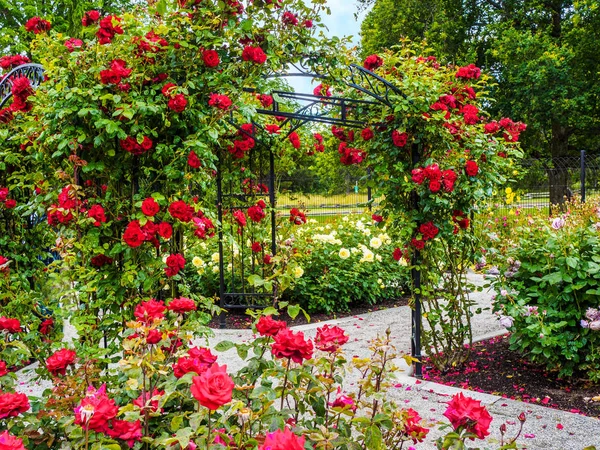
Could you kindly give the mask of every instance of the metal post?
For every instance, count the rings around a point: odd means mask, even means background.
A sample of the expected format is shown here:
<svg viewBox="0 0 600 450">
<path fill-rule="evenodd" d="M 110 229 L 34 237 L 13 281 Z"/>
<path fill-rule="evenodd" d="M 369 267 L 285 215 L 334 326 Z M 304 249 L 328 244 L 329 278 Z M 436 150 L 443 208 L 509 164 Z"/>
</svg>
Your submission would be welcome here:
<svg viewBox="0 0 600 450">
<path fill-rule="evenodd" d="M 422 316 L 421 305 L 421 268 L 420 270 L 421 256 L 420 251 L 415 249 L 412 258 L 412 266 L 411 275 L 413 283 L 413 288 L 414 306 L 411 313 L 411 326 L 412 330 L 411 347 L 411 356 L 418 360 L 414 365 L 414 376 L 418 378 L 422 378 L 421 331 Z M 419 164 L 420 157 L 419 144 L 413 144 L 411 149 L 412 157 L 412 162 L 415 167 Z M 417 211 L 419 207 L 419 196 L 416 190 L 411 193 L 412 208 Z"/>
<path fill-rule="evenodd" d="M 372 176 L 372 172 L 371 167 L 367 168 L 368 178 L 367 196 L 368 206 L 368 210 L 372 212 L 372 202 L 371 204 L 372 196 L 372 189 L 370 184 L 371 182 Z"/>
<path fill-rule="evenodd" d="M 217 170 L 217 209 L 219 226 L 218 229 L 219 264 L 219 289 L 220 307 L 223 309 L 225 305 L 225 289 L 224 268 L 223 227 L 223 203 L 222 180 L 222 163 L 220 153 Z M 225 312 L 221 310 L 220 317 L 220 328 L 223 329 L 226 327 L 226 319 Z"/>
<path fill-rule="evenodd" d="M 580 159 L 580 184 L 581 202 L 585 202 L 586 200 L 586 191 L 585 187 L 586 177 L 586 165 L 585 156 L 586 158 L 585 150 L 581 150 Z"/>
</svg>

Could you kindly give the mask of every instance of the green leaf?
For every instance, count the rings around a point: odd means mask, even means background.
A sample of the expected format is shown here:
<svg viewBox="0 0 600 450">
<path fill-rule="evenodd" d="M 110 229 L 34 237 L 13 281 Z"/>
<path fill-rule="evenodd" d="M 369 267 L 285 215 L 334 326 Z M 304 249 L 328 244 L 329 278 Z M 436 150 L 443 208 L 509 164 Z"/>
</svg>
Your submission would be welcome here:
<svg viewBox="0 0 600 450">
<path fill-rule="evenodd" d="M 215 346 L 215 350 L 221 352 L 222 352 L 226 351 L 234 347 L 235 345 L 233 342 L 229 341 L 221 341 Z"/>
<path fill-rule="evenodd" d="M 295 319 L 298 315 L 300 312 L 300 306 L 298 305 L 289 305 L 287 309 L 287 312 L 289 316 L 293 319 Z"/>
<path fill-rule="evenodd" d="M 566 259 L 566 262 L 568 266 L 573 268 L 577 268 L 578 264 L 578 258 L 568 257 Z"/>
</svg>

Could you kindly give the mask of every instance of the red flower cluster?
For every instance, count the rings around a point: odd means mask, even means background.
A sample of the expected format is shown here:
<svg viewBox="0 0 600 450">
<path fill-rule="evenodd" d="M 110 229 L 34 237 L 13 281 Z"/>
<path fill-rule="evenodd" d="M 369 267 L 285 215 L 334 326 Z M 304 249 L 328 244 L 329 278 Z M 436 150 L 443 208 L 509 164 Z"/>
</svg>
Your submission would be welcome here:
<svg viewBox="0 0 600 450">
<path fill-rule="evenodd" d="M 251 61 L 257 64 L 264 64 L 267 58 L 267 56 L 264 52 L 260 47 L 247 46 L 243 49 L 242 56 L 243 61 Z"/>
<path fill-rule="evenodd" d="M 186 203 L 185 201 L 179 200 L 171 203 L 169 207 L 169 212 L 172 217 L 186 223 L 191 221 L 195 213 L 194 208 Z"/>
<path fill-rule="evenodd" d="M 57 351 L 50 356 L 46 361 L 46 367 L 51 374 L 55 376 L 62 375 L 66 375 L 66 370 L 69 365 L 74 365 L 77 357 L 76 352 L 72 350 L 63 348 Z"/>
<path fill-rule="evenodd" d="M 31 110 L 31 105 L 27 101 L 30 95 L 34 93 L 33 89 L 32 89 L 30 80 L 24 76 L 20 76 L 12 79 L 12 90 L 13 102 L 11 106 L 10 105 L 10 110 L 14 112 L 19 111 L 25 112 Z"/>
<path fill-rule="evenodd" d="M 168 83 L 163 86 L 161 91 L 164 96 L 169 99 L 167 104 L 168 108 L 175 112 L 180 113 L 186 108 L 188 102 L 186 98 L 183 94 L 174 94 L 174 91 L 177 87 L 177 85 L 173 83 Z"/>
<path fill-rule="evenodd" d="M 481 69 L 477 67 L 473 64 L 470 64 L 467 66 L 459 68 L 455 76 L 456 78 L 471 79 L 478 79 L 481 74 Z"/>
<path fill-rule="evenodd" d="M 202 55 L 204 64 L 208 67 L 210 68 L 214 68 L 218 66 L 220 62 L 220 59 L 218 53 L 214 50 L 203 50 Z"/>
<path fill-rule="evenodd" d="M 412 169 L 412 181 L 420 185 L 424 182 L 425 179 L 429 180 L 429 188 L 433 193 L 437 193 L 443 187 L 446 192 L 452 192 L 454 189 L 454 185 L 456 181 L 457 177 L 456 173 L 451 169 L 441 171 L 437 164 L 433 164 L 423 168 Z"/>
<path fill-rule="evenodd" d="M 288 138 L 290 142 L 295 149 L 299 149 L 301 145 L 301 142 L 299 136 L 296 132 L 293 132 L 289 134 Z"/>
<path fill-rule="evenodd" d="M 134 311 L 134 316 L 139 320 L 145 323 L 148 323 L 157 320 L 161 320 L 164 318 L 164 314 L 166 307 L 163 301 L 158 301 L 154 299 L 149 300 L 144 302 L 139 303 L 136 307 Z"/>
<path fill-rule="evenodd" d="M 20 393 L 4 393 L 0 392 L 0 419 L 4 419 L 8 417 L 16 417 L 20 414 L 25 412 L 29 410 L 30 406 L 29 401 L 27 395 Z"/>
<path fill-rule="evenodd" d="M 489 427 L 492 421 L 492 418 L 485 407 L 481 405 L 480 401 L 464 396 L 462 392 L 455 395 L 448 404 L 448 407 L 443 415 L 448 418 L 456 431 L 463 426 L 469 432 L 474 434 L 480 439 L 484 439 L 489 433 Z"/>
<path fill-rule="evenodd" d="M 331 97 L 332 95 L 331 89 L 328 85 L 318 84 L 313 90 L 313 94 L 316 96 L 327 97 Z"/>
<path fill-rule="evenodd" d="M 98 268 L 100 268 L 104 266 L 104 265 L 108 265 L 113 263 L 113 259 L 103 254 L 99 254 L 91 258 L 90 263 L 94 266 Z"/>
<path fill-rule="evenodd" d="M 301 364 L 304 359 L 309 359 L 312 357 L 313 349 L 313 343 L 309 340 L 305 340 L 304 334 L 301 332 L 294 332 L 287 328 L 284 328 L 277 333 L 274 337 L 274 342 L 272 346 L 272 354 L 278 358 L 288 358 L 299 364 Z"/>
<path fill-rule="evenodd" d="M 242 124 L 240 128 L 237 133 L 237 138 L 233 141 L 233 145 L 228 147 L 228 152 L 236 159 L 240 159 L 244 157 L 245 153 L 250 151 L 255 145 L 255 140 L 251 137 L 254 133 L 254 126 L 251 124 Z"/>
<path fill-rule="evenodd" d="M 403 253 L 400 248 L 395 248 L 392 255 L 394 260 L 398 261 L 402 258 L 403 254 Z"/>
<path fill-rule="evenodd" d="M 28 57 L 20 55 L 13 55 L 11 56 L 6 56 L 0 57 L 0 68 L 5 70 L 9 70 L 11 69 L 30 62 L 30 60 Z"/>
<path fill-rule="evenodd" d="M 11 209 L 15 207 L 16 205 L 16 200 L 8 198 L 9 190 L 7 187 L 0 187 L 0 203 L 4 204 L 4 205 L 7 209 Z"/>
<path fill-rule="evenodd" d="M 211 106 L 218 108 L 218 109 L 227 110 L 231 107 L 232 103 L 232 102 L 228 96 L 226 95 L 215 94 L 211 94 L 210 97 L 208 104 Z"/>
<path fill-rule="evenodd" d="M 152 149 L 153 145 L 153 141 L 146 136 L 144 136 L 142 142 L 138 143 L 137 139 L 130 136 L 125 139 L 120 140 L 120 145 L 122 149 L 136 156 L 142 155 L 144 153 Z"/>
<path fill-rule="evenodd" d="M 392 130 L 392 141 L 394 145 L 398 147 L 405 147 L 408 141 L 408 135 L 406 132 L 402 132 L 402 133 L 396 130 Z"/>
<path fill-rule="evenodd" d="M 508 118 L 502 118 L 499 122 L 493 121 L 485 124 L 484 129 L 485 133 L 492 134 L 497 133 L 502 127 L 506 131 L 502 134 L 506 142 L 517 142 L 520 136 L 520 133 L 526 130 L 527 126 L 521 122 L 514 122 Z"/>
<path fill-rule="evenodd" d="M 52 204 L 48 210 L 48 225 L 67 224 L 74 219 L 73 211 L 77 209 L 80 202 L 74 196 L 74 191 L 71 190 L 71 186 L 69 185 L 63 188 L 58 196 L 58 204 Z"/>
<path fill-rule="evenodd" d="M 375 54 L 372 54 L 366 58 L 363 64 L 363 67 L 370 71 L 372 71 L 382 66 L 383 64 L 383 59 L 379 56 Z"/>
<path fill-rule="evenodd" d="M 5 331 L 9 333 L 17 333 L 21 332 L 21 324 L 18 319 L 5 317 L 0 317 L 0 332 Z"/>
<path fill-rule="evenodd" d="M 165 50 L 168 46 L 168 42 L 164 38 L 157 34 L 153 31 L 149 31 L 144 38 L 138 37 L 134 37 L 134 42 L 137 42 L 137 55 L 141 57 L 146 55 L 146 53 L 158 53 Z M 154 58 L 150 57 L 146 57 L 146 61 L 150 63 L 154 63 Z"/>
<path fill-rule="evenodd" d="M 348 147 L 348 144 L 345 142 L 341 142 L 338 148 L 338 152 L 340 155 L 340 162 L 344 165 L 357 165 L 361 163 L 364 159 L 366 155 L 364 151 L 356 148 Z"/>
<path fill-rule="evenodd" d="M 268 193 L 269 191 L 268 187 L 262 183 L 258 184 L 249 178 L 247 178 L 242 181 L 242 188 L 243 192 L 247 194 L 252 193 Z"/>
<path fill-rule="evenodd" d="M 70 51 L 68 52 L 72 52 L 76 49 L 80 49 L 83 45 L 83 41 L 79 39 L 75 38 L 71 38 L 64 42 L 65 47 Z"/>
<path fill-rule="evenodd" d="M 100 13 L 96 10 L 92 10 L 85 13 L 81 20 L 82 26 L 87 27 L 92 25 L 96 23 L 100 18 Z"/>
<path fill-rule="evenodd" d="M 157 225 L 153 222 L 149 221 L 143 226 L 140 226 L 139 220 L 134 220 L 127 225 L 123 235 L 123 239 L 127 245 L 133 248 L 138 247 L 147 241 L 152 243 L 157 249 L 159 244 L 157 235 L 165 239 L 169 239 L 172 234 L 172 227 L 168 222 L 163 222 Z"/>
<path fill-rule="evenodd" d="M 259 447 L 259 450 L 304 450 L 305 446 L 305 438 L 302 436 L 296 436 L 292 431 L 287 428 L 283 430 L 277 430 L 274 432 L 267 434 L 264 444 Z"/>
<path fill-rule="evenodd" d="M 463 116 L 465 124 L 469 124 L 472 125 L 477 123 L 480 119 L 478 116 L 479 111 L 476 106 L 469 104 L 465 104 L 467 105 L 462 106 L 459 111 Z"/>
<path fill-rule="evenodd" d="M 213 411 L 230 402 L 235 384 L 232 379 L 227 373 L 227 365 L 219 366 L 218 364 L 214 364 L 199 376 L 193 377 L 192 381 L 191 392 L 194 397 L 203 406 Z"/>
<path fill-rule="evenodd" d="M 465 171 L 468 176 L 475 176 L 477 175 L 479 171 L 479 167 L 476 161 L 470 160 L 468 160 L 465 165 Z"/>
<path fill-rule="evenodd" d="M 128 78 L 133 70 L 126 68 L 127 63 L 121 59 L 114 59 L 110 65 L 110 69 L 105 69 L 100 72 L 100 79 L 103 84 L 117 84 L 121 83 L 122 78 Z"/>
<path fill-rule="evenodd" d="M 195 169 L 201 168 L 202 164 L 196 153 L 192 150 L 191 150 L 188 156 L 188 158 L 187 162 L 189 166 Z"/>
<path fill-rule="evenodd" d="M 337 326 L 329 327 L 329 325 L 325 325 L 322 327 L 317 329 L 315 340 L 315 347 L 319 350 L 332 353 L 339 349 L 344 344 L 348 342 L 349 338 L 343 329 Z"/>
<path fill-rule="evenodd" d="M 106 385 L 103 384 L 98 390 L 92 386 L 88 387 L 86 395 L 81 401 L 80 405 L 75 408 L 75 424 L 79 425 L 83 428 L 103 433 L 109 431 L 109 422 L 115 418 L 118 412 L 118 408 L 114 400 L 109 398 L 106 393 Z"/>
<path fill-rule="evenodd" d="M 257 204 L 250 207 L 249 207 L 247 212 L 248 216 L 252 221 L 256 223 L 260 223 L 262 219 L 266 216 L 266 213 L 264 209 L 261 205 L 257 203 Z M 261 201 L 264 206 L 265 202 L 261 200 Z"/>
<path fill-rule="evenodd" d="M 429 430 L 421 426 L 420 423 L 422 420 L 417 411 L 410 408 L 402 412 L 405 416 L 403 422 L 404 426 L 403 430 L 403 434 L 408 437 L 412 439 L 414 444 L 418 442 L 422 442 L 428 434 Z"/>
<path fill-rule="evenodd" d="M 262 251 L 262 245 L 258 242 L 253 242 L 251 245 L 251 251 L 254 253 L 258 253 Z"/>
<path fill-rule="evenodd" d="M 167 309 L 177 314 L 184 314 L 184 313 L 196 310 L 196 306 L 195 302 L 191 299 L 182 297 L 171 300 L 168 305 Z"/>
<path fill-rule="evenodd" d="M 269 315 L 265 316 L 261 316 L 259 320 L 256 325 L 257 330 L 261 336 L 274 336 L 281 330 L 288 327 L 285 321 L 279 321 L 275 320 Z"/>
<path fill-rule="evenodd" d="M 215 227 L 212 221 L 208 218 L 204 216 L 203 212 L 199 211 L 198 216 L 193 218 L 193 222 L 196 227 L 194 233 L 198 238 L 203 239 L 209 238 L 214 236 Z"/>
<path fill-rule="evenodd" d="M 325 148 L 323 144 L 323 137 L 322 135 L 318 133 L 314 133 L 313 136 L 316 141 L 317 141 L 314 145 L 314 150 L 317 152 L 324 152 Z"/>
<path fill-rule="evenodd" d="M 232 214 L 235 221 L 238 225 L 240 227 L 245 227 L 247 223 L 247 220 L 245 215 L 243 211 L 239 210 L 235 210 Z"/>
<path fill-rule="evenodd" d="M 290 26 L 294 26 L 298 25 L 298 19 L 296 15 L 291 12 L 287 11 L 283 13 L 282 18 L 282 24 Z"/>
<path fill-rule="evenodd" d="M 301 225 L 306 223 L 307 221 L 306 214 L 301 211 L 297 208 L 292 208 L 290 211 L 290 216 L 289 221 L 295 225 Z"/>
<path fill-rule="evenodd" d="M 458 225 L 455 225 L 454 230 L 454 235 L 458 233 L 459 229 L 468 229 L 470 224 L 470 221 L 466 214 L 459 210 L 454 210 L 452 216 L 452 220 Z"/>
<path fill-rule="evenodd" d="M 334 125 L 332 125 L 331 131 L 334 136 L 341 141 L 344 142 L 348 141 L 351 142 L 354 140 L 354 131 L 349 131 L 346 135 L 346 131 L 342 128 L 339 128 Z"/>
<path fill-rule="evenodd" d="M 418 229 L 422 236 L 423 241 L 434 239 L 437 235 L 439 231 L 439 228 L 435 226 L 433 222 L 429 221 L 431 222 L 424 223 L 420 225 Z"/>
<path fill-rule="evenodd" d="M 40 327 L 39 325 L 39 330 L 42 335 L 49 335 L 54 325 L 54 321 L 52 318 L 48 318 L 41 322 Z"/>
<path fill-rule="evenodd" d="M 180 378 L 187 373 L 193 372 L 199 375 L 203 373 L 216 362 L 217 357 L 211 353 L 209 349 L 193 347 L 188 352 L 188 357 L 180 357 L 177 362 L 173 366 L 174 374 L 176 378 Z"/>
<path fill-rule="evenodd" d="M 115 419 L 111 424 L 111 428 L 106 430 L 106 433 L 111 437 L 125 441 L 130 448 L 133 448 L 135 442 L 140 441 L 143 435 L 140 419 L 133 422 Z"/>
<path fill-rule="evenodd" d="M 0 433 L 0 448 L 4 450 L 26 450 L 22 440 L 12 435 L 7 431 L 3 431 L 5 432 Z"/>
<path fill-rule="evenodd" d="M 371 140 L 374 136 L 374 132 L 369 128 L 366 128 L 361 131 L 361 136 L 363 140 L 367 141 Z"/>
<path fill-rule="evenodd" d="M 112 42 L 112 40 L 116 34 L 123 34 L 123 29 L 118 25 L 122 20 L 119 16 L 110 15 L 100 20 L 100 27 L 96 34 L 100 44 L 108 44 Z M 85 15 L 87 15 L 96 11 L 91 11 Z"/>
<path fill-rule="evenodd" d="M 270 107 L 273 103 L 273 98 L 271 95 L 265 94 L 257 94 L 256 97 L 264 108 L 266 108 Z"/>
<path fill-rule="evenodd" d="M 49 31 L 51 28 L 51 23 L 48 21 L 36 16 L 31 18 L 25 23 L 24 27 L 27 32 L 33 32 L 34 34 L 38 34 Z"/>
<path fill-rule="evenodd" d="M 172 277 L 178 274 L 184 267 L 186 262 L 182 254 L 172 254 L 167 257 L 166 262 L 167 267 L 165 269 L 165 273 L 167 277 Z"/>
<path fill-rule="evenodd" d="M 93 224 L 95 227 L 99 227 L 102 223 L 106 223 L 107 220 L 105 214 L 104 208 L 99 204 L 94 204 L 87 212 L 88 218 L 95 220 Z"/>
</svg>

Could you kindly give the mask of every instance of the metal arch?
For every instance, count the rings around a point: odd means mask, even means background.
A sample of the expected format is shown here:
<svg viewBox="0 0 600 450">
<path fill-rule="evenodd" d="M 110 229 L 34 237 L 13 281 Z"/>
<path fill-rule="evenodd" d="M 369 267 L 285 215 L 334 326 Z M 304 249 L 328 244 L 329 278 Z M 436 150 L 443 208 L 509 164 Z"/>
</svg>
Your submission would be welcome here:
<svg viewBox="0 0 600 450">
<path fill-rule="evenodd" d="M 398 88 L 383 78 L 361 66 L 354 64 L 349 64 L 350 74 L 350 79 L 347 85 L 360 91 L 376 99 L 380 102 L 390 107 L 393 106 L 389 98 L 390 92 L 406 98 L 406 95 Z M 362 86 L 365 84 L 370 88 L 368 90 Z"/>
<path fill-rule="evenodd" d="M 5 75 L 0 82 L 0 108 L 2 108 L 12 95 L 12 82 L 15 77 L 25 76 L 29 79 L 33 88 L 37 88 L 44 80 L 44 69 L 42 65 L 34 63 L 27 63 L 29 64 L 24 64 L 17 67 L 12 70 Z"/>
</svg>

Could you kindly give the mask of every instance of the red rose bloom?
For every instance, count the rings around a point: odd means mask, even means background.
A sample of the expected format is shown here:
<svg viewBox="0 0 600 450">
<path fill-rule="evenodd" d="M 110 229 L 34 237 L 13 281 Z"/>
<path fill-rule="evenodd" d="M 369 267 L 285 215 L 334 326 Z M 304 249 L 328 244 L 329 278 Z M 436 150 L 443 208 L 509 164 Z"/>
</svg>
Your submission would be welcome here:
<svg viewBox="0 0 600 450">
<path fill-rule="evenodd" d="M 173 92 L 177 87 L 177 85 L 173 83 L 169 82 L 170 83 L 167 83 L 162 87 L 161 92 L 165 97 L 170 98 L 171 98 Z"/>
<path fill-rule="evenodd" d="M 140 227 L 139 221 L 135 220 L 128 224 L 123 235 L 123 239 L 127 245 L 133 248 L 140 247 L 138 246 L 142 245 L 146 238 L 144 231 Z"/>
<path fill-rule="evenodd" d="M 266 108 L 270 107 L 273 103 L 273 98 L 271 95 L 263 94 L 257 94 L 257 98 L 260 102 L 263 107 Z"/>
<path fill-rule="evenodd" d="M 363 139 L 363 140 L 367 141 L 373 138 L 374 136 L 374 135 L 373 131 L 369 128 L 366 128 L 361 131 L 361 136 Z"/>
<path fill-rule="evenodd" d="M 500 126 L 498 122 L 496 121 L 492 121 L 490 122 L 485 124 L 484 127 L 484 132 L 488 134 L 492 134 L 497 132 L 500 130 Z"/>
<path fill-rule="evenodd" d="M 26 450 L 22 441 L 22 440 L 12 435 L 7 431 L 4 431 L 4 432 L 0 434 L 0 449 L 5 450 Z"/>
<path fill-rule="evenodd" d="M 162 339 L 162 334 L 159 330 L 155 329 L 150 329 L 146 337 L 146 343 L 152 345 L 159 343 Z"/>
<path fill-rule="evenodd" d="M 394 260 L 398 261 L 402 258 L 403 254 L 400 248 L 395 248 L 392 255 Z"/>
<path fill-rule="evenodd" d="M 469 397 L 465 397 L 462 392 L 455 395 L 448 404 L 448 409 L 444 412 L 444 416 L 448 418 L 455 430 L 461 427 L 465 427 L 467 431 L 474 434 L 480 439 L 484 439 L 489 433 L 489 427 L 492 421 L 492 418 L 485 407 L 481 405 L 480 400 L 475 400 Z"/>
<path fill-rule="evenodd" d="M 134 311 L 134 316 L 139 320 L 145 322 L 149 322 L 155 320 L 159 320 L 164 318 L 164 312 L 166 309 L 164 302 L 155 300 L 156 299 L 151 299 L 144 302 L 139 303 L 136 307 Z"/>
<path fill-rule="evenodd" d="M 140 441 L 143 435 L 140 419 L 134 422 L 130 422 L 123 420 L 114 419 L 111 424 L 111 428 L 107 430 L 107 434 L 111 437 L 125 441 L 131 449 L 136 441 Z"/>
<path fill-rule="evenodd" d="M 442 173 L 442 184 L 446 192 L 452 192 L 454 189 L 454 184 L 457 178 L 457 177 L 456 173 L 451 169 L 447 169 L 449 170 L 444 170 Z"/>
<path fill-rule="evenodd" d="M 425 246 L 425 241 L 420 239 L 413 238 L 411 241 L 411 245 L 417 249 L 418 250 L 423 250 Z"/>
<path fill-rule="evenodd" d="M 214 50 L 204 50 L 202 54 L 204 63 L 207 67 L 214 68 L 218 66 L 220 62 L 219 56 L 217 52 Z"/>
<path fill-rule="evenodd" d="M 242 59 L 245 61 L 251 61 L 257 64 L 262 64 L 266 61 L 267 57 L 263 50 L 259 47 L 246 46 L 242 53 Z"/>
<path fill-rule="evenodd" d="M 407 436 L 413 440 L 413 443 L 422 442 L 428 434 L 429 430 L 421 426 L 420 423 L 422 419 L 416 411 L 411 408 L 402 412 L 405 414 L 403 434 Z"/>
<path fill-rule="evenodd" d="M 429 184 L 429 188 L 432 193 L 436 193 L 440 191 L 441 187 L 441 183 L 440 182 L 436 180 L 432 180 Z"/>
<path fill-rule="evenodd" d="M 104 266 L 104 265 L 108 265 L 113 263 L 113 259 L 103 254 L 100 254 L 95 256 L 90 259 L 90 263 L 95 267 L 100 268 Z"/>
<path fill-rule="evenodd" d="M 275 341 L 272 346 L 272 354 L 278 358 L 289 358 L 300 365 L 304 359 L 309 359 L 312 357 L 313 349 L 313 343 L 309 340 L 305 340 L 304 335 L 302 332 L 293 333 L 290 329 L 286 328 L 279 331 L 274 337 Z"/>
<path fill-rule="evenodd" d="M 480 77 L 481 73 L 481 69 L 472 64 L 469 65 L 464 67 L 459 68 L 455 76 L 456 78 L 471 79 L 477 79 Z"/>
<path fill-rule="evenodd" d="M 262 251 L 262 245 L 258 242 L 253 242 L 251 246 L 251 251 L 254 253 L 258 253 Z"/>
<path fill-rule="evenodd" d="M 292 13 L 288 11 L 287 11 L 283 13 L 282 18 L 282 24 L 290 26 L 294 26 L 298 25 L 298 20 L 295 14 Z"/>
<path fill-rule="evenodd" d="M 107 220 L 105 214 L 105 212 L 102 206 L 98 204 L 94 204 L 87 212 L 88 217 L 94 220 L 93 226 L 100 227 L 101 223 L 105 223 Z"/>
<path fill-rule="evenodd" d="M 31 32 L 38 34 L 49 31 L 51 27 L 51 23 L 50 22 L 39 17 L 33 17 L 26 22 L 24 26 L 26 31 Z"/>
<path fill-rule="evenodd" d="M 305 446 L 305 438 L 297 436 L 286 427 L 283 431 L 278 430 L 272 433 L 267 433 L 267 435 L 264 444 L 259 447 L 259 450 L 304 450 Z"/>
<path fill-rule="evenodd" d="M 176 94 L 173 98 L 168 101 L 168 108 L 178 113 L 180 113 L 186 108 L 187 104 L 187 100 L 183 94 Z"/>
<path fill-rule="evenodd" d="M 70 51 L 68 52 L 73 52 L 74 50 L 82 47 L 83 45 L 83 41 L 79 39 L 73 38 L 71 38 L 64 42 L 65 47 Z"/>
<path fill-rule="evenodd" d="M 106 432 L 108 429 L 108 423 L 114 419 L 119 411 L 113 399 L 108 398 L 106 394 L 106 385 L 102 385 L 98 390 L 91 386 L 87 390 L 86 396 L 82 399 L 80 405 L 75 410 L 75 423 L 85 429 L 89 429 L 98 432 Z"/>
<path fill-rule="evenodd" d="M 294 224 L 297 225 L 301 225 L 306 223 L 307 221 L 306 215 L 297 208 L 292 208 L 290 211 L 290 216 L 289 221 Z"/>
<path fill-rule="evenodd" d="M 235 220 L 240 227 L 242 227 L 246 226 L 247 222 L 247 220 L 245 214 L 240 210 L 236 210 L 233 212 L 233 216 Z"/>
<path fill-rule="evenodd" d="M 76 352 L 72 350 L 63 348 L 64 349 L 59 350 L 49 357 L 46 361 L 46 366 L 48 370 L 51 374 L 55 376 L 62 375 L 66 375 L 66 370 L 69 365 L 74 365 L 76 358 Z"/>
<path fill-rule="evenodd" d="M 259 320 L 256 325 L 257 330 L 261 336 L 274 336 L 281 330 L 287 327 L 286 321 L 278 321 L 273 319 L 269 314 L 268 316 L 261 316 Z"/>
<path fill-rule="evenodd" d="M 45 320 L 40 324 L 39 330 L 42 335 L 49 335 L 54 325 L 54 320 L 51 318 L 49 318 Z"/>
<path fill-rule="evenodd" d="M 419 231 L 422 235 L 423 236 L 423 240 L 426 241 L 435 238 L 439 231 L 439 229 L 430 221 L 419 226 Z"/>
<path fill-rule="evenodd" d="M 210 94 L 209 105 L 223 110 L 227 110 L 232 104 L 232 102 L 229 97 L 225 95 L 215 94 Z"/>
<path fill-rule="evenodd" d="M 7 366 L 6 362 L 0 360 L 0 377 L 2 377 L 6 375 L 8 373 Z"/>
<path fill-rule="evenodd" d="M 152 217 L 156 215 L 160 210 L 160 206 L 159 205 L 154 198 L 150 197 L 145 199 L 142 203 L 141 207 L 142 213 L 146 215 L 147 216 Z"/>
<path fill-rule="evenodd" d="M 189 166 L 195 169 L 197 169 L 201 167 L 202 166 L 201 162 L 196 153 L 192 150 L 191 150 L 188 156 L 188 158 L 187 162 Z"/>
<path fill-rule="evenodd" d="M 363 67 L 370 71 L 372 71 L 382 66 L 383 64 L 383 59 L 379 56 L 375 54 L 374 54 L 367 57 L 364 62 Z"/>
<path fill-rule="evenodd" d="M 257 205 L 256 205 L 249 207 L 247 213 L 249 218 L 254 222 L 259 223 L 266 215 L 264 209 Z"/>
<path fill-rule="evenodd" d="M 177 378 L 182 378 L 185 374 L 193 372 L 199 375 L 203 373 L 209 368 L 212 363 L 208 364 L 196 358 L 188 357 L 181 357 L 173 366 L 174 376 Z"/>
<path fill-rule="evenodd" d="M 4 204 L 7 209 L 11 209 L 15 208 L 17 203 L 15 199 L 7 199 Z"/>
<path fill-rule="evenodd" d="M 215 410 L 231 401 L 233 391 L 235 384 L 232 379 L 227 373 L 227 365 L 219 366 L 218 364 L 214 364 L 202 374 L 192 379 L 191 393 L 201 405 L 211 410 Z"/>
<path fill-rule="evenodd" d="M 344 344 L 348 342 L 349 338 L 346 334 L 344 330 L 337 326 L 329 327 L 329 324 L 317 329 L 317 331 L 315 338 L 315 347 L 321 351 L 330 352 L 334 352 Z"/>
<path fill-rule="evenodd" d="M 177 219 L 183 222 L 190 222 L 194 214 L 194 209 L 184 201 L 180 200 L 172 203 L 169 207 L 169 212 L 173 218 Z"/>
<path fill-rule="evenodd" d="M 163 239 L 167 240 L 171 238 L 173 231 L 172 226 L 170 223 L 166 222 L 161 222 L 158 226 L 158 233 Z"/>
<path fill-rule="evenodd" d="M 172 277 L 176 275 L 183 269 L 185 265 L 185 261 L 184 257 L 180 254 L 172 254 L 167 257 L 166 262 L 167 267 L 165 269 L 165 273 L 167 277 Z"/>
<path fill-rule="evenodd" d="M 0 331 L 6 331 L 9 333 L 17 333 L 21 332 L 21 324 L 19 320 L 17 319 L 13 319 L 5 317 L 0 317 Z"/>
<path fill-rule="evenodd" d="M 398 147 L 404 147 L 407 143 L 408 139 L 408 135 L 405 131 L 401 133 L 396 130 L 392 130 L 392 140 L 394 145 Z"/>
<path fill-rule="evenodd" d="M 29 401 L 27 395 L 20 393 L 0 393 L 0 420 L 9 417 L 16 417 L 20 414 L 25 412 L 29 410 L 30 406 Z"/>
<path fill-rule="evenodd" d="M 373 214 L 372 215 L 372 220 L 377 223 L 381 223 L 383 221 L 383 217 L 381 215 Z"/>
<path fill-rule="evenodd" d="M 100 16 L 99 12 L 95 10 L 91 10 L 91 11 L 86 12 L 82 18 L 82 26 L 86 27 L 91 25 L 95 23 L 99 20 Z"/>
<path fill-rule="evenodd" d="M 419 185 L 421 185 L 425 179 L 426 175 L 424 170 L 420 168 L 418 168 L 412 170 L 412 178 L 411 176 L 412 181 Z"/>
<path fill-rule="evenodd" d="M 332 95 L 331 88 L 328 86 L 320 83 L 320 84 L 316 86 L 313 90 L 313 94 L 316 96 L 327 97 L 331 97 Z"/>
<path fill-rule="evenodd" d="M 295 149 L 299 149 L 301 145 L 300 139 L 297 133 L 296 132 L 292 132 L 288 137 L 289 141 L 293 144 L 292 145 Z"/>
<path fill-rule="evenodd" d="M 152 412 L 157 412 L 158 410 L 159 398 L 165 394 L 165 391 L 160 391 L 155 388 L 152 392 L 147 392 L 140 394 L 140 396 L 132 402 L 134 406 L 138 406 L 141 410 L 148 409 Z"/>
<path fill-rule="evenodd" d="M 465 171 L 468 176 L 476 176 L 479 171 L 478 163 L 472 160 L 468 160 L 466 163 L 465 167 Z"/>
<path fill-rule="evenodd" d="M 167 309 L 178 314 L 184 314 L 184 313 L 196 310 L 196 306 L 195 302 L 191 299 L 183 297 L 174 299 L 168 304 Z"/>
</svg>

